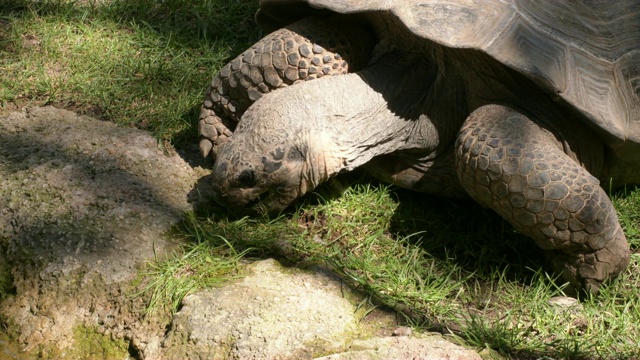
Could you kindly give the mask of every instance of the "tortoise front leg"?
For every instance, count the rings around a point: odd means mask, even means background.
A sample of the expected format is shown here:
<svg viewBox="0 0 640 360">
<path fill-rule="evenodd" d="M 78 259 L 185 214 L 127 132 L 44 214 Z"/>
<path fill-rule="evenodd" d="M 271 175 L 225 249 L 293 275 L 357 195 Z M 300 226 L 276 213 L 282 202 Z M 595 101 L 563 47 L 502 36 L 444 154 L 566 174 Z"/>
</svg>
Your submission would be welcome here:
<svg viewBox="0 0 640 360">
<path fill-rule="evenodd" d="M 473 112 L 465 122 L 456 142 L 457 174 L 462 185 L 479 204 L 494 210 L 513 225 L 516 230 L 534 239 L 539 246 L 545 250 L 551 267 L 562 275 L 576 290 L 581 289 L 596 293 L 602 282 L 618 275 L 629 263 L 630 251 L 613 206 L 597 179 L 564 152 L 562 147 L 552 134 L 525 116 L 507 107 L 495 105 L 486 105 Z"/>
<path fill-rule="evenodd" d="M 213 79 L 206 93 L 199 121 L 200 148 L 203 158 L 211 153 L 214 160 L 219 146 L 228 140 L 241 116 L 251 104 L 267 93 L 296 83 L 329 75 L 338 75 L 359 70 L 368 62 L 374 43 L 373 35 L 357 25 L 334 22 L 326 19 L 306 18 L 268 35 L 223 67 Z"/>
</svg>

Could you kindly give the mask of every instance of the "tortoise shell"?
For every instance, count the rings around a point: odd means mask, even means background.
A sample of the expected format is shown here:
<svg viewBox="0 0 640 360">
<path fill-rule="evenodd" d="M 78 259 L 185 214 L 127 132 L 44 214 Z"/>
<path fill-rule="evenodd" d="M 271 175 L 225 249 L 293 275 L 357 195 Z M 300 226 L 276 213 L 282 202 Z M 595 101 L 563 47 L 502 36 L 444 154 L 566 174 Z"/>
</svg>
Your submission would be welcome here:
<svg viewBox="0 0 640 360">
<path fill-rule="evenodd" d="M 619 157 L 637 162 L 640 149 L 640 0 L 607 1 L 587 0 L 576 1 L 540 0 L 388 0 L 261 0 L 256 20 L 266 30 L 275 29 L 305 16 L 322 12 L 344 14 L 375 14 L 403 24 L 406 30 L 402 36 L 414 36 L 452 48 L 465 48 L 483 51 L 507 66 L 520 72 L 563 99 L 582 113 L 587 120 L 601 130 L 606 142 L 614 149 Z M 379 37 L 386 36 L 378 29 Z"/>
</svg>

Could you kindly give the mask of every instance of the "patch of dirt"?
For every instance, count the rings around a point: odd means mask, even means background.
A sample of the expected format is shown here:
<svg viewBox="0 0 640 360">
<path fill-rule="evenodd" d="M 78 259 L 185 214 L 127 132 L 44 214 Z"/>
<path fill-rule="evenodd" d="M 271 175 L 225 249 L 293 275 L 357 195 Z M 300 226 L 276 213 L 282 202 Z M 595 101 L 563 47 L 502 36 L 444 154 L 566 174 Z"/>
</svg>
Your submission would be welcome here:
<svg viewBox="0 0 640 360">
<path fill-rule="evenodd" d="M 320 232 L 323 237 L 326 233 L 326 228 L 328 224 L 328 218 L 324 212 L 313 213 L 309 212 L 303 212 L 298 219 L 298 224 L 303 227 L 313 232 Z"/>
<path fill-rule="evenodd" d="M 39 48 L 41 41 L 36 34 L 22 34 L 22 45 L 23 49 L 30 50 L 35 48 Z"/>
</svg>

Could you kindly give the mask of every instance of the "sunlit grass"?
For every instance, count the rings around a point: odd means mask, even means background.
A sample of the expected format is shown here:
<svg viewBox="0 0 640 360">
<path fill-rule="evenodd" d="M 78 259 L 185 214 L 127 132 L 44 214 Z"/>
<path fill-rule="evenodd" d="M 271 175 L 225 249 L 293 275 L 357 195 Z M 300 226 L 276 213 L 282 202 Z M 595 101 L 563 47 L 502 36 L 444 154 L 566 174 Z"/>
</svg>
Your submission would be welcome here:
<svg viewBox="0 0 640 360">
<path fill-rule="evenodd" d="M 241 273 L 241 260 L 250 249 L 246 248 L 240 252 L 235 249 L 233 244 L 229 243 L 225 238 L 215 234 L 211 234 L 198 223 L 192 215 L 187 217 L 182 225 L 188 227 L 188 240 L 182 251 L 175 254 L 167 259 L 158 259 L 149 263 L 142 274 L 144 278 L 141 291 L 133 296 L 146 296 L 149 300 L 146 309 L 146 314 L 165 313 L 174 313 L 179 307 L 184 297 L 199 290 L 224 284 L 238 277 Z"/>
</svg>

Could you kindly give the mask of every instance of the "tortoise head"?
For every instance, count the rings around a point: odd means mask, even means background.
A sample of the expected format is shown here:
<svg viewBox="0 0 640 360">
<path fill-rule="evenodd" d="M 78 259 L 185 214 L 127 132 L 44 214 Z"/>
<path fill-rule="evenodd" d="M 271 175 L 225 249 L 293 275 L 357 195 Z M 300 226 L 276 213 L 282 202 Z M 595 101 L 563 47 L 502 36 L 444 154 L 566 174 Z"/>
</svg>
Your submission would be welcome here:
<svg viewBox="0 0 640 360">
<path fill-rule="evenodd" d="M 249 121 L 245 118 L 230 140 L 221 147 L 213 171 L 213 187 L 216 198 L 225 205 L 240 212 L 277 214 L 303 195 L 317 186 L 339 170 L 336 166 L 328 166 L 326 152 L 322 150 L 328 143 L 313 140 L 318 138 L 318 132 L 294 127 L 262 126 L 248 126 Z"/>
</svg>

